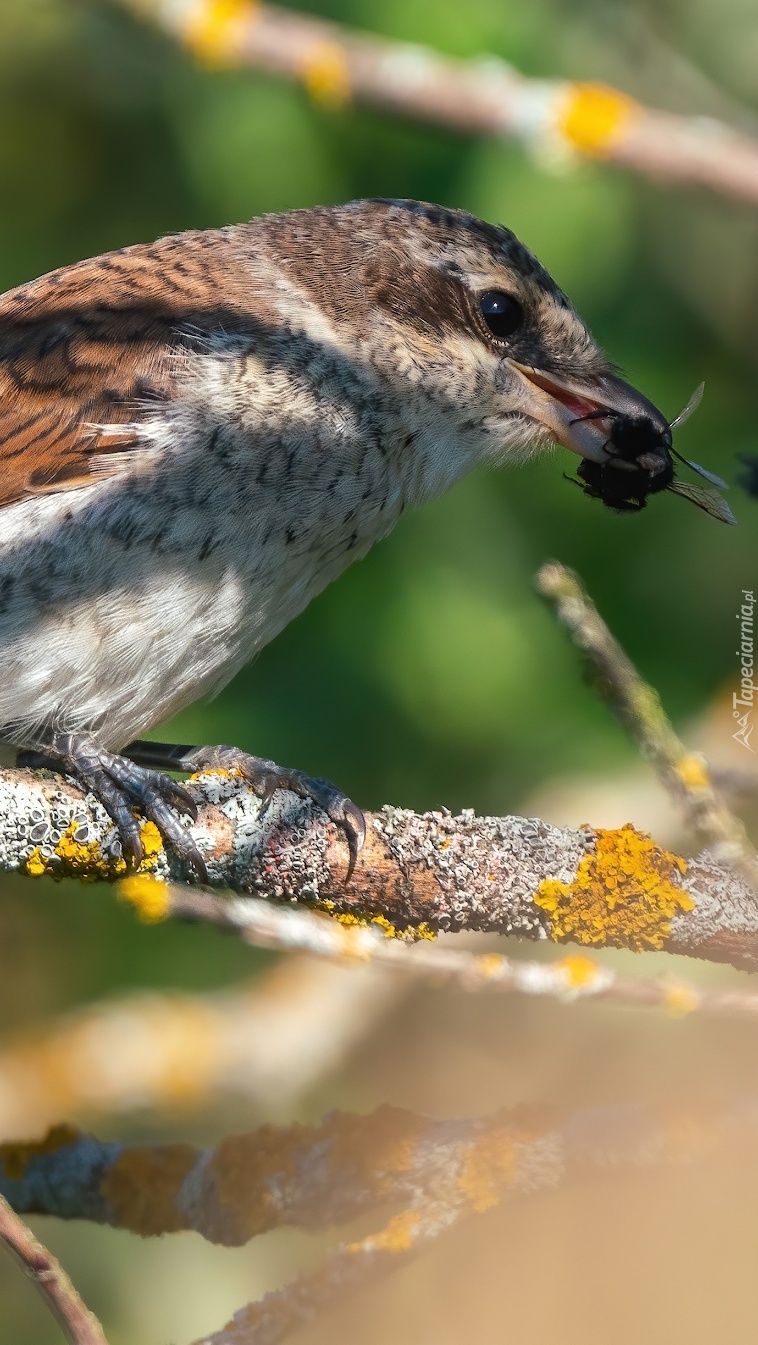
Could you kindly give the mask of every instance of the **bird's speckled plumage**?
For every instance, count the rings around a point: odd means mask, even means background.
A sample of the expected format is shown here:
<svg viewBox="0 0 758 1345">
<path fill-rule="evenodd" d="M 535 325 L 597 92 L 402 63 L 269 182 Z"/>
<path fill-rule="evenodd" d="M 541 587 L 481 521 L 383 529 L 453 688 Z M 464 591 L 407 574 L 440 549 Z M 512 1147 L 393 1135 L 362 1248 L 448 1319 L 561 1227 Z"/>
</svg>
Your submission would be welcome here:
<svg viewBox="0 0 758 1345">
<path fill-rule="evenodd" d="M 0 301 L 0 737 L 16 746 L 46 745 L 53 729 L 91 729 L 103 744 L 116 750 L 189 702 L 220 687 L 353 560 L 391 530 L 403 509 L 439 494 L 478 461 L 501 462 L 550 442 L 550 425 L 538 418 L 528 397 L 539 392 L 519 374 L 513 360 L 598 394 L 614 377 L 586 327 L 537 261 L 510 233 L 460 212 L 406 202 L 368 202 L 270 216 L 216 231 L 183 234 L 80 263 L 13 290 Z M 506 349 L 491 339 L 477 307 L 476 294 L 492 288 L 514 294 L 525 308 L 525 325 Z"/>
</svg>

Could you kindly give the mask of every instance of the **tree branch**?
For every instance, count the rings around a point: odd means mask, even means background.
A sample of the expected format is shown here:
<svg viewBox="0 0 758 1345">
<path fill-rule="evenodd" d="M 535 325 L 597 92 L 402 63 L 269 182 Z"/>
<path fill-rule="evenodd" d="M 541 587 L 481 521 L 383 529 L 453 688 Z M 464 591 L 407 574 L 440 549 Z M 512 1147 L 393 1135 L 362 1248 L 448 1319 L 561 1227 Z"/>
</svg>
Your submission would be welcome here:
<svg viewBox="0 0 758 1345">
<path fill-rule="evenodd" d="M 606 160 L 646 177 L 673 183 L 696 183 L 733 199 L 758 205 L 758 140 L 711 118 L 683 116 L 647 107 L 609 87 L 579 82 L 529 79 L 491 55 L 466 61 L 444 56 L 430 48 L 391 41 L 309 15 L 247 0 L 109 0 L 172 35 L 206 62 L 252 67 L 304 83 L 314 97 L 332 106 L 354 101 L 463 132 L 519 139 L 534 146 Z"/>
<path fill-rule="evenodd" d="M 368 1115 L 331 1114 L 319 1125 L 266 1126 L 254 1132 L 228 1137 L 210 1152 L 187 1144 L 136 1146 L 103 1142 L 61 1127 L 40 1142 L 0 1145 L 0 1186 L 16 1209 L 105 1224 L 147 1236 L 192 1229 L 211 1242 L 234 1247 L 275 1228 L 327 1229 L 388 1205 L 398 1211 L 381 1230 L 358 1242 L 344 1243 L 322 1267 L 239 1311 L 228 1324 L 195 1345 L 276 1345 L 292 1331 L 376 1276 L 391 1272 L 461 1220 L 495 1208 L 505 1201 L 591 1173 L 689 1163 L 741 1146 L 750 1154 L 755 1146 L 758 1105 L 752 1100 L 720 1109 L 621 1105 L 587 1108 L 563 1117 L 547 1107 L 503 1110 L 486 1119 L 433 1119 L 387 1105 Z"/>
<path fill-rule="evenodd" d="M 410 947 L 404 940 L 387 938 L 380 924 L 343 925 L 339 920 L 325 919 L 318 913 L 278 905 L 256 898 L 229 899 L 211 892 L 171 886 L 163 892 L 166 916 L 195 920 L 238 935 L 252 946 L 310 953 L 340 961 L 374 965 L 399 974 L 406 981 L 424 981 L 436 988 L 451 983 L 469 992 L 492 992 L 552 996 L 566 1002 L 590 998 L 620 1006 L 662 1009 L 678 1017 L 698 1011 L 710 1014 L 755 1018 L 758 1013 L 758 993 L 715 989 L 670 977 L 628 978 L 579 952 L 551 962 L 511 958 L 491 951 L 482 953 L 422 939 Z M 127 896 L 132 884 L 126 879 Z"/>
<path fill-rule="evenodd" d="M 342 834 L 316 806 L 283 792 L 261 814 L 261 802 L 242 780 L 227 773 L 208 773 L 188 782 L 200 812 L 192 834 L 206 857 L 211 884 L 234 892 L 318 908 L 347 925 L 376 924 L 389 935 L 413 938 L 466 929 L 596 947 L 613 946 L 636 950 L 662 949 L 758 970 L 758 905 L 741 875 L 706 854 L 687 863 L 630 826 L 614 830 L 556 828 L 538 819 L 476 817 L 473 812 L 417 814 L 392 807 L 367 815 L 368 837 L 352 879 L 347 883 L 348 851 Z M 90 879 L 121 879 L 126 871 L 110 821 L 98 802 L 52 772 L 0 771 L 0 869 Z M 187 888 L 183 895 L 151 881 L 136 888 L 130 879 L 125 890 L 149 920 L 173 913 L 197 919 L 205 899 Z M 187 882 L 192 875 L 164 851 L 156 829 L 149 822 L 143 826 L 147 874 Z"/>
<path fill-rule="evenodd" d="M 57 1259 L 41 1244 L 13 1210 L 4 1197 L 0 1194 L 0 1240 L 35 1286 L 58 1322 L 71 1345 L 108 1345 L 101 1325 L 85 1305 Z"/>
</svg>

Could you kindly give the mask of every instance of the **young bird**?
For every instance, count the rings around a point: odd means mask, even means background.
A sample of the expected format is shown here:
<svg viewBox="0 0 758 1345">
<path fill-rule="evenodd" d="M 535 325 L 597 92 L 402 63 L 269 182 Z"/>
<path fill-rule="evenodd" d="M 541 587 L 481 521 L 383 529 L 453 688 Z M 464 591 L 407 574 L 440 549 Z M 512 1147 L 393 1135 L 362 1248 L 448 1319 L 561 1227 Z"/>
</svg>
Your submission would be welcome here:
<svg viewBox="0 0 758 1345">
<path fill-rule="evenodd" d="M 71 265 L 6 293 L 0 303 L 0 741 L 28 762 L 54 764 L 98 797 L 115 823 L 125 854 L 136 865 L 142 853 L 136 806 L 203 880 L 206 867 L 182 819 L 195 808 L 187 791 L 163 771 L 236 765 L 264 799 L 281 787 L 315 799 L 347 832 L 354 858 L 366 832 L 362 812 L 333 785 L 228 747 L 193 748 L 141 742 L 141 735 L 198 697 L 215 693 L 329 583 L 392 529 L 403 510 L 439 495 L 477 463 L 511 463 L 556 441 L 595 463 L 606 462 L 611 415 L 642 417 L 660 434 L 668 424 L 652 404 L 616 375 L 564 294 L 513 233 L 457 211 L 405 200 L 369 200 L 269 216 L 218 230 L 180 234 Z"/>
</svg>

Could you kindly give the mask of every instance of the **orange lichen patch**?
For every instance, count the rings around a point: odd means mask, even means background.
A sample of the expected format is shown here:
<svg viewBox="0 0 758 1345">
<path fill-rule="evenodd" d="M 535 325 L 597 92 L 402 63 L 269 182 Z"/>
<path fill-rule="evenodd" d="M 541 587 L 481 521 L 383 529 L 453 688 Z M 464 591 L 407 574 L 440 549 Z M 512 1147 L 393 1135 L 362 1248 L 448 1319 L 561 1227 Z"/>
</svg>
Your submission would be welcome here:
<svg viewBox="0 0 758 1345">
<path fill-rule="evenodd" d="M 512 1133 L 502 1129 L 492 1129 L 486 1131 L 473 1142 L 465 1158 L 458 1182 L 458 1189 L 476 1212 L 482 1212 L 498 1204 L 505 1188 L 512 1184 L 518 1169 L 518 1154 Z"/>
<path fill-rule="evenodd" d="M 690 753 L 681 759 L 677 767 L 677 774 L 685 787 L 694 790 L 711 788 L 710 776 L 705 758 L 700 753 Z"/>
<path fill-rule="evenodd" d="M 259 7 L 255 0 L 195 0 L 183 22 L 181 35 L 185 44 L 199 60 L 212 66 L 221 66 L 238 61 L 241 38 L 247 25 L 256 15 Z"/>
<path fill-rule="evenodd" d="M 29 1162 L 36 1158 L 52 1153 L 80 1139 L 81 1132 L 75 1128 L 66 1124 L 60 1124 L 51 1128 L 42 1140 L 29 1142 L 7 1142 L 0 1145 L 0 1161 L 8 1178 L 15 1181 L 22 1180 Z"/>
<path fill-rule="evenodd" d="M 358 1253 L 373 1252 L 377 1250 L 397 1253 L 409 1250 L 412 1245 L 414 1233 L 420 1223 L 420 1216 L 411 1209 L 392 1217 L 380 1232 L 370 1235 L 364 1240 L 348 1244 L 347 1251 Z"/>
<path fill-rule="evenodd" d="M 322 41 L 314 44 L 306 53 L 302 61 L 300 71 L 303 82 L 312 99 L 316 102 L 334 109 L 341 108 L 349 102 L 351 93 L 349 69 L 345 50 L 336 42 Z"/>
<path fill-rule="evenodd" d="M 224 1245 L 239 1245 L 277 1224 L 277 1217 L 270 1186 L 271 1179 L 284 1180 L 294 1178 L 297 1158 L 313 1137 L 313 1128 L 295 1123 L 285 1128 L 265 1125 L 252 1134 L 231 1135 L 219 1144 L 206 1169 L 206 1181 L 213 1184 L 213 1206 L 218 1212 L 215 1224 L 211 1226 L 206 1215 L 206 1236 Z"/>
<path fill-rule="evenodd" d="M 418 1149 L 428 1130 L 426 1119 L 406 1110 L 384 1104 L 370 1116 L 336 1113 L 329 1118 L 322 1129 L 331 1140 L 330 1165 L 340 1180 L 363 1186 L 381 1195 L 389 1193 L 398 1174 L 407 1173 L 413 1165 Z"/>
<path fill-rule="evenodd" d="M 583 989 L 589 987 L 598 979 L 599 969 L 596 963 L 592 959 L 580 954 L 575 954 L 562 959 L 554 964 L 555 968 L 564 978 L 568 988 L 575 989 Z"/>
<path fill-rule="evenodd" d="M 149 1148 L 126 1148 L 104 1173 L 100 1183 L 100 1194 L 109 1203 L 113 1225 L 147 1236 L 180 1230 L 186 1227 L 186 1221 L 177 1209 L 177 1196 L 183 1181 L 198 1160 L 198 1151 L 188 1143 Z"/>
<path fill-rule="evenodd" d="M 665 1007 L 673 1017 L 683 1017 L 698 1009 L 700 1005 L 700 996 L 693 987 L 686 985 L 672 985 L 666 989 L 665 998 Z"/>
<path fill-rule="evenodd" d="M 590 157 L 604 158 L 608 155 L 616 142 L 622 138 L 630 122 L 641 114 L 641 106 L 633 99 L 608 86 L 601 84 L 577 82 L 569 84 L 558 108 L 557 128 L 571 145 Z"/>
<path fill-rule="evenodd" d="M 169 889 L 166 883 L 149 874 L 138 873 L 120 880 L 117 886 L 119 896 L 134 907 L 140 921 L 147 924 L 158 923 L 168 918 L 170 911 Z"/>
<path fill-rule="evenodd" d="M 507 963 L 507 959 L 499 954 L 490 953 L 479 956 L 476 960 L 476 965 L 477 969 L 484 979 L 496 979 L 501 975 L 504 968 Z"/>
<path fill-rule="evenodd" d="M 662 948 L 670 932 L 672 918 L 680 912 L 693 910 L 695 902 L 682 887 L 680 880 L 687 867 L 684 860 L 663 850 L 648 836 L 628 824 L 617 830 L 599 830 L 595 832 L 596 850 L 581 861 L 575 880 L 570 884 L 550 879 L 543 881 L 534 899 L 535 903 L 551 917 L 550 937 L 559 942 L 570 941 L 593 946 L 612 945 L 638 951 Z"/>
</svg>

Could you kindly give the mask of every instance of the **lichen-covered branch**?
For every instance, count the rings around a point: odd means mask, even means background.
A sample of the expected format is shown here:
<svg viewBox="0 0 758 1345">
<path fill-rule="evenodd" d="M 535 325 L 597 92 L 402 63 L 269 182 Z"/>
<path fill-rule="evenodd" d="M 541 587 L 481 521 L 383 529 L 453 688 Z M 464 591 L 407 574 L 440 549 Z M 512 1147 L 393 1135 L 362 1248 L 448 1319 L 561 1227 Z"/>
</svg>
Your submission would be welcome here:
<svg viewBox="0 0 758 1345">
<path fill-rule="evenodd" d="M 213 63 L 248 66 L 302 82 L 314 98 L 336 107 L 354 101 L 373 105 L 391 113 L 430 122 L 464 132 L 519 139 L 530 145 L 609 161 L 647 177 L 674 183 L 698 183 L 730 198 L 758 205 L 758 140 L 711 118 L 683 116 L 646 107 L 612 88 L 579 82 L 530 79 L 492 55 L 466 61 L 444 56 L 430 48 L 391 41 L 307 14 L 249 0 L 109 0 L 175 36 L 199 58 Z"/>
<path fill-rule="evenodd" d="M 290 1226 L 315 1230 L 336 1226 L 387 1202 L 414 1209 L 435 1198 L 475 1210 L 497 1204 L 501 1188 L 521 1189 L 543 1156 L 554 1148 L 556 1120 L 541 1111 L 516 1110 L 485 1119 L 432 1119 L 385 1105 L 369 1116 L 333 1113 L 318 1125 L 265 1126 L 250 1133 L 227 1137 L 211 1152 L 186 1144 L 139 1146 L 101 1141 L 63 1126 L 53 1129 L 42 1142 L 0 1144 L 0 1189 L 20 1215 L 32 1209 L 64 1219 L 83 1218 L 146 1236 L 191 1229 L 213 1243 L 234 1247 L 275 1228 Z"/>
<path fill-rule="evenodd" d="M 483 1119 L 433 1119 L 387 1105 L 368 1116 L 333 1113 L 318 1126 L 289 1125 L 228 1137 L 210 1152 L 187 1144 L 144 1146 L 105 1143 L 61 1127 L 39 1142 L 0 1145 L 0 1188 L 20 1214 L 29 1210 L 65 1219 L 82 1218 L 148 1236 L 192 1229 L 214 1243 L 238 1246 L 271 1229 L 292 1226 L 310 1230 L 330 1228 L 384 1206 L 395 1212 L 381 1230 L 358 1242 L 343 1244 L 323 1267 L 240 1311 L 222 1330 L 204 1338 L 202 1345 L 276 1345 L 296 1328 L 377 1275 L 389 1273 L 465 1217 L 478 1215 L 509 1199 L 592 1172 L 699 1161 L 739 1144 L 753 1150 L 758 1126 L 758 1103 L 752 1101 L 721 1110 L 676 1107 L 660 1110 L 635 1105 L 588 1108 L 564 1117 L 547 1108 L 518 1108 Z"/>
<path fill-rule="evenodd" d="M 713 847 L 714 855 L 738 864 L 746 880 L 758 890 L 758 859 L 744 827 L 714 787 L 705 757 L 688 749 L 675 732 L 654 689 L 645 682 L 596 609 L 577 575 L 555 560 L 543 566 L 537 577 L 538 590 L 555 604 L 556 614 L 585 658 L 596 690 L 618 715 L 642 753 L 652 764 L 665 787 L 683 810 L 687 821 L 702 845 Z"/>
<path fill-rule="evenodd" d="M 108 1345 L 101 1325 L 84 1303 L 57 1259 L 38 1240 L 21 1220 L 4 1197 L 0 1194 L 0 1241 L 35 1285 L 58 1322 L 71 1345 Z"/>
<path fill-rule="evenodd" d="M 538 819 L 476 817 L 473 812 L 417 814 L 392 807 L 368 815 L 368 836 L 353 877 L 347 882 L 348 850 L 341 832 L 311 803 L 281 792 L 262 813 L 260 799 L 237 776 L 216 772 L 189 781 L 200 811 L 192 832 L 205 857 L 212 886 L 324 911 L 346 926 L 373 925 L 394 936 L 423 939 L 443 931 L 474 930 L 595 947 L 612 946 L 638 950 L 662 949 L 758 970 L 758 904 L 742 877 L 707 855 L 688 861 L 665 851 L 631 826 L 610 830 L 556 828 Z M 47 772 L 0 771 L 0 870 L 114 880 L 124 877 L 125 869 L 109 818 L 93 797 L 84 797 L 73 783 Z M 202 894 L 176 894 L 160 883 L 148 883 L 135 893 L 132 879 L 127 890 L 146 916 L 161 919 L 170 911 L 192 918 L 202 916 Z M 165 853 L 154 826 L 143 826 L 147 874 L 187 882 L 191 875 Z"/>
</svg>

